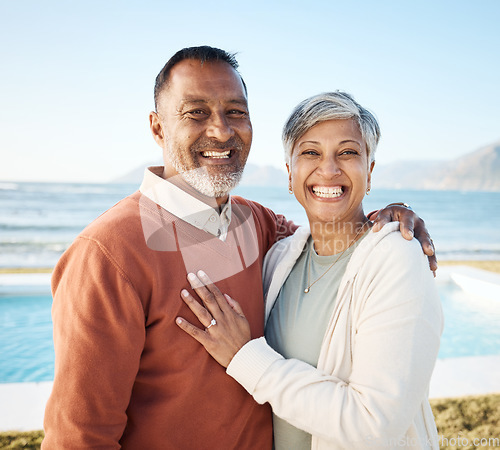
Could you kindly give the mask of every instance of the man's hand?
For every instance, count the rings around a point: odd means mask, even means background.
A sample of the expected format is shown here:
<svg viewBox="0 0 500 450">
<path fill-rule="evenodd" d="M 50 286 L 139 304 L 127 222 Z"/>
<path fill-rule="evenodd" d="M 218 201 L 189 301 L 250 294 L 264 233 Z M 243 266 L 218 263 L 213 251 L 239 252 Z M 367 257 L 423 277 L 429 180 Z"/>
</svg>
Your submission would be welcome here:
<svg viewBox="0 0 500 450">
<path fill-rule="evenodd" d="M 438 267 L 433 242 L 430 236 L 423 220 L 410 209 L 404 206 L 398 205 L 388 205 L 387 207 L 375 213 L 376 217 L 372 214 L 370 219 L 374 221 L 373 232 L 379 231 L 385 225 L 390 222 L 396 221 L 400 221 L 400 230 L 402 235 L 405 239 L 410 240 L 414 237 L 420 242 L 424 253 L 428 256 L 429 265 L 434 274 Z"/>
</svg>

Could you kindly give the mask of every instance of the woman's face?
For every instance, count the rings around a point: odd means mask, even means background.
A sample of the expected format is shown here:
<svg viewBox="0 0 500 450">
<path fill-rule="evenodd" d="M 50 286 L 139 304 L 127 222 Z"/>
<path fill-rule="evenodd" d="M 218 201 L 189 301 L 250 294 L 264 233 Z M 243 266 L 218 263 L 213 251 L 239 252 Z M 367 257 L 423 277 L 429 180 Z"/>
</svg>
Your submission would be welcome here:
<svg viewBox="0 0 500 450">
<path fill-rule="evenodd" d="M 327 222 L 355 222 L 362 221 L 364 215 L 362 207 L 362 201 L 371 181 L 371 174 L 374 164 L 368 161 L 366 145 L 362 137 L 358 124 L 352 119 L 341 119 L 322 122 L 309 130 L 294 144 L 290 164 L 287 168 L 291 185 L 296 198 L 306 211 L 310 223 Z"/>
</svg>

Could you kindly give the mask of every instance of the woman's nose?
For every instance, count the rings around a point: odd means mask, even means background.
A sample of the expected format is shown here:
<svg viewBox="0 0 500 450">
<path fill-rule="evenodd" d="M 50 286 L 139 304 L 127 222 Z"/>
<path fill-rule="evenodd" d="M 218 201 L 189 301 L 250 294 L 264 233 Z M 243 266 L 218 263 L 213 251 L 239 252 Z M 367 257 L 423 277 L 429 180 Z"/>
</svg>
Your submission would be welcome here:
<svg viewBox="0 0 500 450">
<path fill-rule="evenodd" d="M 321 161 L 317 170 L 323 177 L 330 178 L 338 176 L 342 173 L 341 169 L 338 163 L 334 157 L 324 157 Z"/>
</svg>

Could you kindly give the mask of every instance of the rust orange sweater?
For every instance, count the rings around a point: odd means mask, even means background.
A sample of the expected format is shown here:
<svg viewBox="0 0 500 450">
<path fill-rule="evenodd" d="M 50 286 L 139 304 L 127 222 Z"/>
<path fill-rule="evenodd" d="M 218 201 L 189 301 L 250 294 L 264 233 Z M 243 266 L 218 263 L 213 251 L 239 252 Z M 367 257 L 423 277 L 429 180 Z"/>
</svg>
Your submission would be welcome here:
<svg viewBox="0 0 500 450">
<path fill-rule="evenodd" d="M 61 258 L 54 271 L 52 280 L 54 336 L 56 356 L 54 387 L 46 408 L 44 449 L 100 448 L 163 449 L 263 449 L 272 447 L 272 429 L 270 407 L 258 405 L 208 354 L 201 345 L 177 327 L 174 319 L 181 315 L 194 323 L 200 324 L 180 298 L 181 288 L 191 289 L 185 279 L 188 272 L 203 269 L 221 289 L 239 301 L 251 325 L 252 338 L 262 336 L 264 311 L 261 274 L 263 256 L 275 241 L 294 230 L 292 225 L 259 204 L 232 196 L 232 218 L 227 240 L 223 242 L 173 216 L 137 191 L 113 207 L 86 228 Z"/>
</svg>

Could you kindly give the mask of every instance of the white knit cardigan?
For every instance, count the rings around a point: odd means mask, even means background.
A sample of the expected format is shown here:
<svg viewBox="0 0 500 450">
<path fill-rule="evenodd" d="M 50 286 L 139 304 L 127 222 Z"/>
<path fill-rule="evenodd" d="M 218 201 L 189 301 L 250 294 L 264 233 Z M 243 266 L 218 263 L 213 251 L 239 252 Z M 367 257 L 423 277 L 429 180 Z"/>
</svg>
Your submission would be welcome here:
<svg viewBox="0 0 500 450">
<path fill-rule="evenodd" d="M 436 361 L 443 324 L 441 305 L 433 277 L 426 258 L 416 240 L 406 241 L 399 232 L 399 224 L 394 221 L 376 233 L 370 231 L 354 251 L 340 285 L 336 302 L 322 344 L 317 368 L 295 359 L 285 359 L 268 345 L 263 337 L 249 342 L 236 354 L 226 371 L 260 403 L 270 402 L 275 414 L 312 435 L 312 449 L 377 448 L 439 448 L 434 418 L 427 398 L 430 378 Z M 264 265 L 264 290 L 266 294 L 266 322 L 281 287 L 301 253 L 310 234 L 308 229 L 299 229 L 294 235 L 275 244 L 268 253 Z"/>
</svg>

